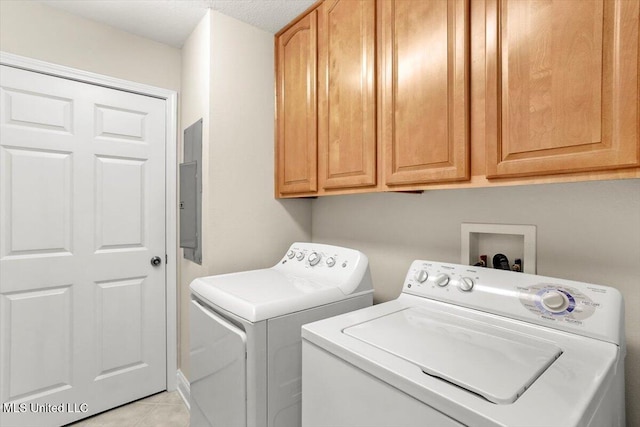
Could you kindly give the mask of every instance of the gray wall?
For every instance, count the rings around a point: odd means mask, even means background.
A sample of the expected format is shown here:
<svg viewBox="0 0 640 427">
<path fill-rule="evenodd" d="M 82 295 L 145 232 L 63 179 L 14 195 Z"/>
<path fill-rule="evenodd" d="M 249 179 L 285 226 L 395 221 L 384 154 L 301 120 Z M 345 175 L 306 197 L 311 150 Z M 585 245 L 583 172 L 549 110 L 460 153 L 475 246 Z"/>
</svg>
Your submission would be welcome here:
<svg viewBox="0 0 640 427">
<path fill-rule="evenodd" d="M 212 240 L 212 251 L 207 257 L 214 274 L 271 266 L 282 256 L 294 240 L 310 240 L 311 205 L 309 200 L 275 200 L 274 195 L 274 80 L 274 46 L 272 34 L 214 11 L 211 11 L 211 59 L 210 92 L 211 106 L 210 117 L 209 182 L 210 236 L 202 236 Z"/>
<path fill-rule="evenodd" d="M 178 91 L 180 87 L 180 77 L 181 69 L 179 49 L 157 42 L 87 19 L 32 1 L 24 1 L 0 0 L 0 50 L 11 53 L 101 74 Z"/>
<path fill-rule="evenodd" d="M 460 263 L 460 223 L 467 222 L 518 224 L 532 224 L 537 226 L 537 260 L 538 274 L 612 286 L 623 292 L 626 309 L 626 332 L 628 351 L 626 362 L 627 417 L 629 426 L 640 426 L 640 408 L 631 402 L 640 402 L 640 312 L 640 231 L 640 179 L 629 180 L 470 189 L 428 191 L 422 194 L 400 194 L 396 193 L 323 197 L 312 202 L 312 237 L 314 241 L 342 245 L 359 249 L 369 256 L 376 302 L 393 299 L 400 293 L 403 279 L 412 260 L 419 258 Z"/>
</svg>

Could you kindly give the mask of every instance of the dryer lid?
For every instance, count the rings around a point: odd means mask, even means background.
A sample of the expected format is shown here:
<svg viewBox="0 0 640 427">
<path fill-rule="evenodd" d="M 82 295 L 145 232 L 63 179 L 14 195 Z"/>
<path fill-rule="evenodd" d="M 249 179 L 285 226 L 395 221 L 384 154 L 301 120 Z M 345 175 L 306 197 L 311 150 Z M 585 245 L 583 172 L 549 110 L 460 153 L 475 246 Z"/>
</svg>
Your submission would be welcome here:
<svg viewBox="0 0 640 427">
<path fill-rule="evenodd" d="M 260 321 L 342 300 L 347 298 L 335 284 L 284 273 L 274 268 L 264 269 L 197 278 L 189 285 L 192 292 L 208 303 L 219 307 L 254 323 Z"/>
<path fill-rule="evenodd" d="M 437 377 L 479 395 L 496 404 L 511 404 L 562 354 L 562 350 L 551 342 L 449 313 L 439 313 L 413 307 L 344 329 L 344 333 L 419 366 L 425 374 Z"/>
</svg>

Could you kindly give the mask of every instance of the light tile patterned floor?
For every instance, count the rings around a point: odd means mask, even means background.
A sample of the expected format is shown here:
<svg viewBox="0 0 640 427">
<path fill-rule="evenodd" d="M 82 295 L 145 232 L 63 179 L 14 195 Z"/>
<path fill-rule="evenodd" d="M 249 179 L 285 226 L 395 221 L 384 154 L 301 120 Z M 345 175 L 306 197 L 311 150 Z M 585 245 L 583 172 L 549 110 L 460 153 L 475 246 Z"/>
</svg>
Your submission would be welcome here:
<svg viewBox="0 0 640 427">
<path fill-rule="evenodd" d="M 69 425 L 68 427 L 189 427 L 189 412 L 177 391 L 172 392 L 162 392 L 148 397 L 80 421 Z"/>
</svg>

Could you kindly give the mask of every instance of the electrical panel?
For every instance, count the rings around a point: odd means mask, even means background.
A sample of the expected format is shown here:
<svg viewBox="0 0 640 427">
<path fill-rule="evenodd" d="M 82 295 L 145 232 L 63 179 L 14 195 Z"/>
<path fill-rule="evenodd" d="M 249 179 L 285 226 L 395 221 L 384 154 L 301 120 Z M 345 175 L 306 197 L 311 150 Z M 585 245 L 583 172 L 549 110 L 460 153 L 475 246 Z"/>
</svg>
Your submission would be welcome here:
<svg viewBox="0 0 640 427">
<path fill-rule="evenodd" d="M 179 170 L 180 174 L 180 207 L 179 211 L 180 223 L 180 247 L 184 249 L 184 257 L 198 264 L 202 263 L 202 176 L 202 118 L 192 125 L 185 129 L 183 141 L 184 149 L 184 163 L 180 164 Z"/>
</svg>

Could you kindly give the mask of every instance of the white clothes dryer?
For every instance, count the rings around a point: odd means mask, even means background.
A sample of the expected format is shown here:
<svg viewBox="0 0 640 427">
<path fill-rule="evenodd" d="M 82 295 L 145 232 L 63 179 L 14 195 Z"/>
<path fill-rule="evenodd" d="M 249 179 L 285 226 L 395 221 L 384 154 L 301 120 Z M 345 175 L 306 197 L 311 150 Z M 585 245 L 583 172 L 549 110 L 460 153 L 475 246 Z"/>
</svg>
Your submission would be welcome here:
<svg viewBox="0 0 640 427">
<path fill-rule="evenodd" d="M 190 405 L 191 427 L 299 427 L 301 422 L 301 326 L 307 323 L 372 305 L 373 291 L 367 257 L 357 250 L 314 243 L 294 243 L 280 261 L 272 268 L 199 278 L 190 283 Z"/>
<path fill-rule="evenodd" d="M 613 288 L 528 274 L 428 261 L 414 261 L 406 276 L 399 299 L 303 326 L 303 394 L 302 427 L 365 426 L 369 427 L 448 426 L 525 427 L 625 426 L 624 379 L 624 309 L 621 294 Z"/>
</svg>

